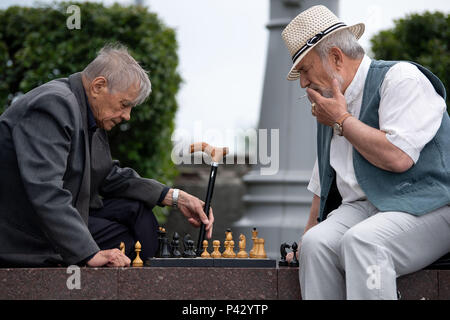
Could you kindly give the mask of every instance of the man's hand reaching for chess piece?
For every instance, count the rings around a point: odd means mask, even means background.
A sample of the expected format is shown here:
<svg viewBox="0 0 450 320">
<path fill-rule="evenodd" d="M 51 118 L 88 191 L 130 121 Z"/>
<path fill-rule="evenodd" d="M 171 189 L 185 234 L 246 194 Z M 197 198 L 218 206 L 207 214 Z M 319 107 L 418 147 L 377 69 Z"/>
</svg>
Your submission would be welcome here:
<svg viewBox="0 0 450 320">
<path fill-rule="evenodd" d="M 126 267 L 130 266 L 131 260 L 124 254 L 118 249 L 111 249 L 107 250 L 102 250 L 98 252 L 87 262 L 87 266 L 92 267 L 99 267 L 103 266 L 112 267 Z"/>
<path fill-rule="evenodd" d="M 196 227 L 200 227 L 201 223 L 205 224 L 206 236 L 209 240 L 212 236 L 213 226 L 214 220 L 213 211 L 211 207 L 209 213 L 209 219 L 204 212 L 204 207 L 205 203 L 201 200 L 196 197 L 189 194 L 181 190 L 178 191 L 178 196 L 174 195 L 174 189 L 170 189 L 162 202 L 163 205 L 169 206 L 173 206 L 174 202 L 174 198 L 178 197 L 176 201 L 176 206 L 187 219 L 190 224 Z"/>
</svg>

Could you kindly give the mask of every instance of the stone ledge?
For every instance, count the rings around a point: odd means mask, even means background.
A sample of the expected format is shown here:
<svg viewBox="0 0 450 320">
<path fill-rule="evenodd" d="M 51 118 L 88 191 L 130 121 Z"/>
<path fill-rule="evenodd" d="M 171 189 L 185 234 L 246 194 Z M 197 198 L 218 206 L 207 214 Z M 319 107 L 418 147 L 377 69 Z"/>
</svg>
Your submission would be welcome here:
<svg viewBox="0 0 450 320">
<path fill-rule="evenodd" d="M 295 300 L 301 299 L 298 277 L 298 268 L 145 268 L 81 268 L 80 289 L 69 290 L 66 283 L 71 274 L 67 274 L 67 268 L 32 268 L 0 269 L 0 299 L 9 300 L 39 300 L 43 299 L 48 300 L 56 299 L 67 300 L 142 300 L 173 300 L 177 299 L 204 300 Z M 450 300 L 450 270 L 423 270 L 401 277 L 397 281 L 402 300 L 418 300 L 422 299 L 439 300 Z"/>
</svg>

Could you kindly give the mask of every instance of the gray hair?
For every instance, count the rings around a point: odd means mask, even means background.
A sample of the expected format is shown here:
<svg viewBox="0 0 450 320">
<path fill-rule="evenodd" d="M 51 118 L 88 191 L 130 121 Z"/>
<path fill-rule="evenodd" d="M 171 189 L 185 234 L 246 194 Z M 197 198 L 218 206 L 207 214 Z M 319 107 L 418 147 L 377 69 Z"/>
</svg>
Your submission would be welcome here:
<svg viewBox="0 0 450 320">
<path fill-rule="evenodd" d="M 336 47 L 340 48 L 345 55 L 352 59 L 360 59 L 364 57 L 365 51 L 358 42 L 354 34 L 347 29 L 343 29 L 345 30 L 340 30 L 330 35 L 324 39 L 319 42 L 314 48 L 320 57 L 323 62 L 327 58 L 331 48 Z"/>
<path fill-rule="evenodd" d="M 126 92 L 132 85 L 139 84 L 139 91 L 138 95 L 133 103 L 135 105 L 142 104 L 151 92 L 151 84 L 147 73 L 129 53 L 126 47 L 120 44 L 108 44 L 101 49 L 95 59 L 82 71 L 82 75 L 89 81 L 91 81 L 97 77 L 101 76 L 106 77 L 108 88 L 111 92 Z"/>
</svg>

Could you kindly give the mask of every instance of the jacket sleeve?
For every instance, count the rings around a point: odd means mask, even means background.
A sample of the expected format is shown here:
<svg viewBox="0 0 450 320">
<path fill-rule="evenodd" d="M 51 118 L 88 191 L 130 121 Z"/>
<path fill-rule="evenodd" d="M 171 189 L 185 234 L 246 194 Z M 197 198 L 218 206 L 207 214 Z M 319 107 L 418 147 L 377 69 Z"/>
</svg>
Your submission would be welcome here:
<svg viewBox="0 0 450 320">
<path fill-rule="evenodd" d="M 123 197 L 143 201 L 148 207 L 152 208 L 157 205 L 163 191 L 167 190 L 167 187 L 163 184 L 153 179 L 149 179 L 140 177 L 137 172 L 130 168 L 121 168 L 119 161 L 115 160 L 109 173 L 102 182 L 100 189 L 101 194 L 106 197 Z"/>
<path fill-rule="evenodd" d="M 33 102 L 29 109 L 12 129 L 12 137 L 16 152 L 19 169 L 26 193 L 33 207 L 41 228 L 54 248 L 68 264 L 76 264 L 99 250 L 80 214 L 72 204 L 72 194 L 63 187 L 63 178 L 66 170 L 67 160 L 70 154 L 72 137 L 81 128 L 76 128 L 76 116 L 67 99 L 54 94 L 40 97 Z"/>
</svg>

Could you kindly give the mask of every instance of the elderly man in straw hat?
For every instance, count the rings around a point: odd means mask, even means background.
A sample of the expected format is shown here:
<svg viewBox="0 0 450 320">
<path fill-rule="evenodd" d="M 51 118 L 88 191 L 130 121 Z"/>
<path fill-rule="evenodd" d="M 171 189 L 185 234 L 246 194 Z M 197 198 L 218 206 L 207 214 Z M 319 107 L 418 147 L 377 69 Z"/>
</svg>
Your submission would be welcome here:
<svg viewBox="0 0 450 320">
<path fill-rule="evenodd" d="M 73 74 L 66 78 L 54 80 L 32 90 L 13 103 L 0 117 L 0 216 L 0 266 L 48 266 L 78 264 L 92 266 L 127 266 L 133 257 L 135 240 L 141 242 L 143 259 L 154 255 L 158 245 L 157 236 L 158 224 L 152 212 L 154 206 L 176 205 L 192 225 L 199 226 L 201 221 L 206 224 L 207 237 L 211 236 L 213 220 L 212 211 L 209 220 L 203 211 L 201 200 L 183 191 L 170 188 L 152 179 L 141 178 L 132 168 L 122 168 L 117 161 L 112 161 L 106 132 L 122 122 L 130 119 L 132 109 L 144 101 L 151 92 L 151 84 L 146 72 L 128 52 L 125 46 L 109 45 L 100 50 L 96 58 L 81 72 Z M 126 255 L 117 249 L 121 241 L 125 243 Z"/>
<path fill-rule="evenodd" d="M 281 34 L 294 62 L 287 80 L 299 80 L 302 88 L 306 88 L 311 105 L 311 113 L 317 120 L 317 158 L 308 189 L 314 193 L 309 219 L 301 240 L 299 276 L 303 299 L 397 299 L 396 278 L 423 268 L 450 251 L 450 120 L 446 110 L 445 89 L 441 81 L 427 69 L 415 63 L 371 60 L 357 42 L 364 30 L 363 23 L 348 27 L 324 6 L 315 6 L 303 12 L 291 21 Z"/>
</svg>

